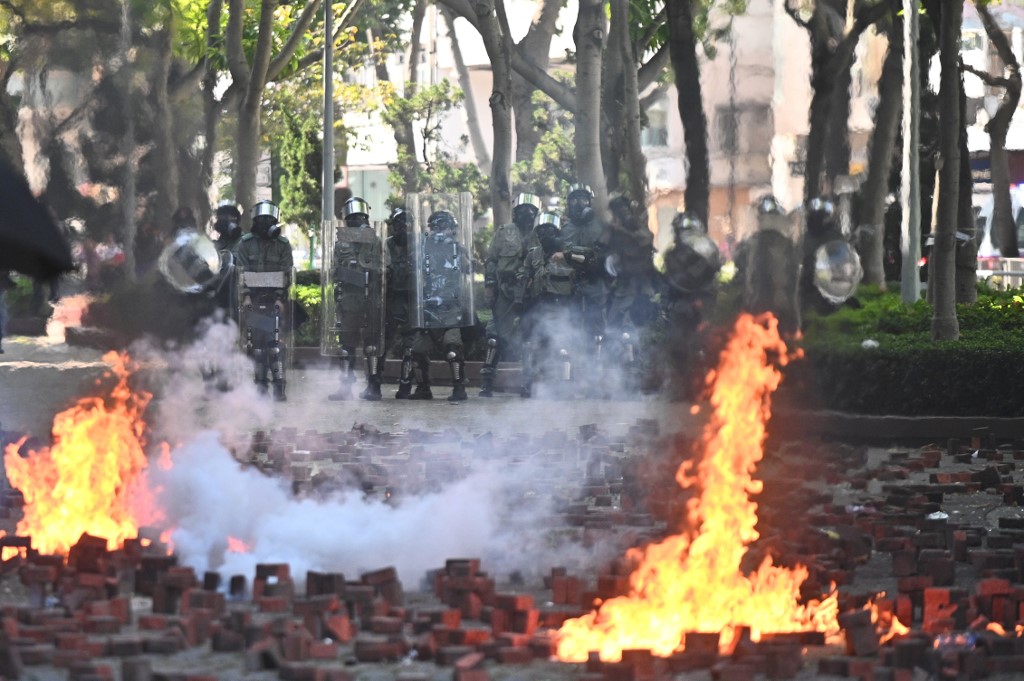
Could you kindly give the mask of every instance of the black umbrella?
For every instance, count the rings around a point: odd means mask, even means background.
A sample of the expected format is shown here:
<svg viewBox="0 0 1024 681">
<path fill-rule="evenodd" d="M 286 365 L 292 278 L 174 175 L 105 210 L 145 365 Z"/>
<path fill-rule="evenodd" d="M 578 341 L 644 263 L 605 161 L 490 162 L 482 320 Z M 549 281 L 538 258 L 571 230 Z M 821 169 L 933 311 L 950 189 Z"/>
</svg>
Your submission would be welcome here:
<svg viewBox="0 0 1024 681">
<path fill-rule="evenodd" d="M 36 278 L 48 279 L 74 268 L 70 249 L 53 216 L 44 204 L 33 195 L 24 176 L 3 160 L 0 160 L 0 270 L 14 270 Z"/>
</svg>

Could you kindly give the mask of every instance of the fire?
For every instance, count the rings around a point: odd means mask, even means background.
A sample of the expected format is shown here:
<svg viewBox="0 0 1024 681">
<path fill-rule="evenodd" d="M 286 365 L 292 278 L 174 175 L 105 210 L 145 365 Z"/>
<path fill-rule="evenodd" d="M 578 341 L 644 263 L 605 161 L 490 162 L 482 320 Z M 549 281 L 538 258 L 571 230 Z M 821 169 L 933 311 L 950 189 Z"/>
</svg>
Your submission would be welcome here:
<svg viewBox="0 0 1024 681">
<path fill-rule="evenodd" d="M 754 640 L 769 632 L 785 633 L 814 630 L 834 634 L 838 632 L 836 593 L 801 605 L 799 588 L 809 574 L 804 565 L 789 569 L 774 565 L 767 556 L 753 573 L 745 574 L 740 567 L 748 546 L 758 538 L 756 506 L 749 496 L 760 492 L 762 484 L 751 477 L 762 456 L 771 395 L 781 382 L 781 373 L 768 357 L 783 365 L 790 359 L 773 317 L 740 316 L 718 366 L 707 378 L 713 412 L 702 436 L 700 461 L 683 463 L 675 477 L 682 488 L 697 487 L 701 492 L 688 503 L 689 530 L 628 554 L 637 566 L 630 577 L 630 594 L 605 600 L 596 611 L 566 622 L 558 632 L 557 657 L 563 661 L 586 662 L 589 651 L 597 651 L 603 661 L 620 661 L 623 649 L 647 649 L 662 657 L 684 648 L 686 632 L 720 632 L 723 640 L 731 640 L 737 627 L 748 626 Z"/>
<path fill-rule="evenodd" d="M 24 516 L 17 526 L 18 535 L 31 536 L 34 549 L 44 553 L 66 554 L 84 533 L 105 538 L 112 551 L 122 545 L 125 539 L 137 537 L 139 525 L 158 519 L 151 492 L 145 483 L 146 456 L 144 450 L 145 424 L 141 416 L 151 397 L 148 393 L 132 391 L 127 384 L 131 366 L 128 356 L 111 352 L 104 356 L 118 380 L 108 398 L 86 397 L 54 418 L 52 447 L 30 452 L 26 459 L 18 454 L 20 443 L 7 446 L 4 458 L 7 473 L 12 485 L 21 491 L 25 499 Z"/>
<path fill-rule="evenodd" d="M 251 547 L 247 543 L 240 539 L 228 535 L 227 540 L 227 552 L 232 553 L 247 553 L 251 551 Z"/>
</svg>

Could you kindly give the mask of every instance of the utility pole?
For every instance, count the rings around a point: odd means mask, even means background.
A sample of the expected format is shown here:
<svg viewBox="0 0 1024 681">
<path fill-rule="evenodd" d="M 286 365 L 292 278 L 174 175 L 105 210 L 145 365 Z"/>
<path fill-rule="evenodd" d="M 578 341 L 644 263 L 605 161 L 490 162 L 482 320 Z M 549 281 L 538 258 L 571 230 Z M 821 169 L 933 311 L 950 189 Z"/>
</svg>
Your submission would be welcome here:
<svg viewBox="0 0 1024 681">
<path fill-rule="evenodd" d="M 901 191 L 902 221 L 901 226 L 902 238 L 901 299 L 907 305 L 920 299 L 920 278 L 918 264 L 921 254 L 921 233 L 919 141 L 919 126 L 920 88 L 918 46 L 919 24 L 919 0 L 903 0 L 904 27 L 903 100 L 903 112 L 902 131 L 903 135 Z"/>
<path fill-rule="evenodd" d="M 334 219 L 334 129 L 333 84 L 333 8 L 331 0 L 324 0 L 324 40 L 323 87 L 324 91 L 323 112 L 324 125 L 323 134 L 323 147 L 322 220 L 326 222 Z"/>
</svg>

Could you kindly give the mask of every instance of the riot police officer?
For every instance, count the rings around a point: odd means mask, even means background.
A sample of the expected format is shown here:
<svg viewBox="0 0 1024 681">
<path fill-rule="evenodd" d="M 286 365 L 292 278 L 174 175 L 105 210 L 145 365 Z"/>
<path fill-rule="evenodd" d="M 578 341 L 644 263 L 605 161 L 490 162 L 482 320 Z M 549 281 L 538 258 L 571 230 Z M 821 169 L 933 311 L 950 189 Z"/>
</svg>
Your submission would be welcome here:
<svg viewBox="0 0 1024 681">
<path fill-rule="evenodd" d="M 607 327 L 609 331 L 610 348 L 614 350 L 613 355 L 625 370 L 625 379 L 635 379 L 636 353 L 640 331 L 651 322 L 656 314 L 652 301 L 653 296 L 652 279 L 654 275 L 653 256 L 653 235 L 640 218 L 642 207 L 626 195 L 618 195 L 608 203 L 612 218 L 609 231 L 609 249 L 614 278 L 610 288 L 607 317 Z"/>
<path fill-rule="evenodd" d="M 825 299 L 815 283 L 816 255 L 819 247 L 832 240 L 843 240 L 842 231 L 836 219 L 834 202 L 829 197 L 819 196 L 809 200 L 806 205 L 805 232 L 802 239 L 799 292 L 802 317 L 810 310 L 814 310 L 821 314 L 826 314 L 835 310 L 837 306 Z"/>
<path fill-rule="evenodd" d="M 384 349 L 392 349 L 400 343 L 401 367 L 399 377 L 399 387 L 395 395 L 395 399 L 410 399 L 412 395 L 412 384 L 414 376 L 413 346 L 418 334 L 411 324 L 409 305 L 409 298 L 413 282 L 413 261 L 409 246 L 409 215 L 405 208 L 395 207 L 387 220 L 388 234 L 386 241 L 387 261 L 387 271 L 385 335 Z M 422 395 L 430 393 L 429 383 L 416 390 Z"/>
<path fill-rule="evenodd" d="M 265 200 L 257 203 L 252 210 L 252 226 L 250 232 L 242 237 L 237 248 L 237 263 L 243 278 L 239 288 L 241 300 L 240 326 L 246 335 L 246 350 L 255 360 L 255 381 L 262 392 L 267 391 L 269 382 L 273 381 L 274 397 L 279 400 L 285 400 L 285 345 L 281 338 L 291 321 L 287 318 L 288 304 L 288 289 L 293 262 L 292 250 L 288 241 L 282 236 L 279 221 L 279 209 L 274 203 Z M 282 273 L 273 286 L 254 286 L 247 283 L 244 276 L 246 272 L 261 273 Z"/>
<path fill-rule="evenodd" d="M 230 200 L 223 200 L 216 207 L 213 220 L 213 229 L 217 236 L 214 242 L 219 252 L 233 253 L 242 236 L 241 219 L 241 212 L 238 204 Z"/>
<path fill-rule="evenodd" d="M 560 218 L 552 213 L 541 213 L 537 219 L 537 225 L 534 230 L 536 243 L 528 252 L 524 265 L 528 289 L 528 307 L 523 320 L 524 343 L 520 397 L 531 397 L 534 382 L 539 375 L 565 382 L 572 380 L 572 360 L 574 327 L 572 317 L 572 305 L 577 271 L 559 254 L 564 253 Z"/>
<path fill-rule="evenodd" d="M 359 395 L 361 399 L 374 401 L 381 400 L 383 319 L 381 307 L 383 294 L 384 261 L 381 240 L 371 227 L 369 216 L 370 206 L 363 198 L 353 197 L 344 202 L 341 212 L 345 227 L 337 231 L 333 244 L 330 276 L 334 285 L 334 320 L 326 320 L 334 325 L 331 331 L 337 334 L 342 362 L 341 385 L 339 391 L 328 396 L 330 400 L 350 400 L 355 377 L 356 348 L 361 346 L 366 363 L 367 386 Z"/>
<path fill-rule="evenodd" d="M 485 298 L 491 307 L 493 317 L 486 325 L 487 351 L 481 371 L 481 397 L 491 397 L 498 364 L 501 356 L 513 343 L 516 330 L 519 325 L 526 293 L 524 266 L 527 253 L 534 241 L 533 234 L 534 223 L 542 208 L 540 198 L 531 193 L 519 193 L 512 210 L 512 222 L 497 227 L 490 244 L 485 262 Z"/>
<path fill-rule="evenodd" d="M 577 183 L 570 186 L 567 196 L 566 215 L 569 219 L 562 227 L 562 235 L 565 249 L 562 258 L 576 269 L 574 305 L 579 326 L 586 335 L 590 355 L 600 362 L 605 331 L 608 290 L 605 267 L 610 235 L 607 226 L 596 216 L 592 206 L 593 192 L 589 186 Z M 600 388 L 596 375 L 591 375 L 591 388 Z"/>
<path fill-rule="evenodd" d="M 789 217 L 776 198 L 767 194 L 755 202 L 757 230 L 741 243 L 737 259 L 737 277 L 742 277 L 744 309 L 754 314 L 770 312 L 778 319 L 780 332 L 793 335 L 800 327 L 800 318 L 797 300 L 798 277 L 800 261 Z"/>
<path fill-rule="evenodd" d="M 698 332 L 714 304 L 716 293 L 716 277 L 724 262 L 717 245 L 708 237 L 704 223 L 694 213 L 684 212 L 676 215 L 672 222 L 674 244 L 665 255 L 665 282 L 664 309 L 667 320 L 668 357 L 677 384 L 687 389 L 694 387 L 692 381 L 697 378 L 695 360 L 700 354 Z M 684 391 L 680 391 L 680 395 L 689 395 Z"/>
<path fill-rule="evenodd" d="M 429 375 L 429 352 L 437 345 L 442 345 L 452 376 L 453 392 L 448 401 L 466 401 L 464 348 L 461 327 L 473 323 L 473 319 L 466 319 L 466 303 L 463 299 L 461 275 L 468 272 L 470 261 L 457 235 L 458 224 L 455 216 L 450 210 L 435 210 L 427 218 L 427 231 L 419 245 L 421 256 L 419 277 L 422 282 L 422 290 L 418 291 L 424 318 L 424 326 L 420 329 L 412 350 L 413 358 L 420 370 L 421 376 L 416 389 L 409 399 L 432 399 Z"/>
</svg>

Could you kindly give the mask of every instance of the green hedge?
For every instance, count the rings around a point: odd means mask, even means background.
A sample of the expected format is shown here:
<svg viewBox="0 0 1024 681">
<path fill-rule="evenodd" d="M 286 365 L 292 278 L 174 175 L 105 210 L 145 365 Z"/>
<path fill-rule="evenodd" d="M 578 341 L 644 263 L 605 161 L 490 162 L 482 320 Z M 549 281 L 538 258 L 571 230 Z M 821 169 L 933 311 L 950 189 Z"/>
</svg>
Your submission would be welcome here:
<svg viewBox="0 0 1024 681">
<path fill-rule="evenodd" d="M 897 294 L 866 290 L 859 295 L 860 309 L 844 308 L 830 316 L 809 318 L 802 344 L 806 357 L 787 366 L 783 392 L 805 406 L 859 413 L 899 415 L 1020 416 L 1019 386 L 1024 378 L 1024 299 L 1019 291 L 1004 292 L 980 291 L 977 304 L 956 307 L 962 337 L 956 342 L 937 342 L 930 339 L 932 307 L 924 300 L 905 307 Z M 878 347 L 863 347 L 868 340 L 877 342 Z"/>
</svg>

